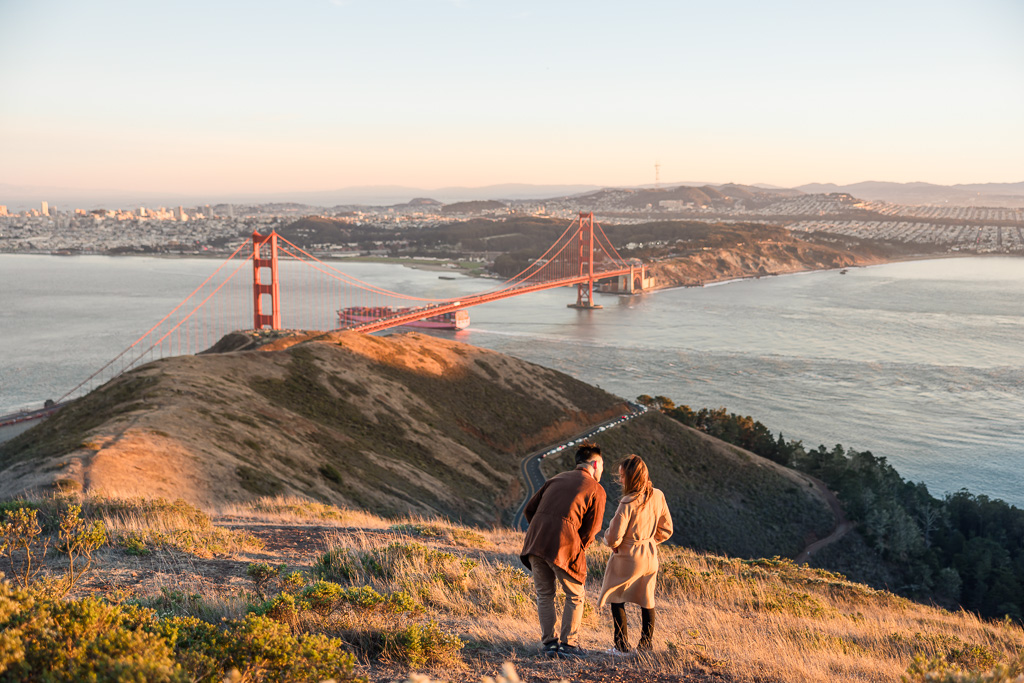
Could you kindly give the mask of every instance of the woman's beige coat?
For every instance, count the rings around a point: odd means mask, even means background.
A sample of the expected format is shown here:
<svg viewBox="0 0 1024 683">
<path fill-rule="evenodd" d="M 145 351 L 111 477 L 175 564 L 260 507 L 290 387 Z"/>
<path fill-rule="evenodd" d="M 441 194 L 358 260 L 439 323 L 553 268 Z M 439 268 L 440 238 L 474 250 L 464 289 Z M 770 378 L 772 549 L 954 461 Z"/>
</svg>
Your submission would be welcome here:
<svg viewBox="0 0 1024 683">
<path fill-rule="evenodd" d="M 636 494 L 626 495 L 621 499 L 615 514 L 601 540 L 614 550 L 609 560 L 603 582 L 598 607 L 603 607 L 607 603 L 631 602 L 646 608 L 653 608 L 657 570 L 659 566 L 657 545 L 670 538 L 673 532 L 673 525 L 663 492 L 654 488 L 649 500 L 643 507 Z"/>
</svg>

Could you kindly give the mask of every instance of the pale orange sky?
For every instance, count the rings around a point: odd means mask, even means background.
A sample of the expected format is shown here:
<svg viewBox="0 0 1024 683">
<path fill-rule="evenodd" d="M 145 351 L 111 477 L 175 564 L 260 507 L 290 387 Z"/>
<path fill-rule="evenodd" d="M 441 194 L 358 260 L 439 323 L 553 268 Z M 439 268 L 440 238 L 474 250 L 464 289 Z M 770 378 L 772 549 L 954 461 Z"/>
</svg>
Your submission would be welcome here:
<svg viewBox="0 0 1024 683">
<path fill-rule="evenodd" d="M 718 7 L 685 3 L 488 3 L 469 0 L 312 1 L 272 7 L 238 3 L 41 2 L 0 4 L 0 93 L 0 184 L 177 192 L 278 192 L 389 184 L 429 188 L 506 183 L 628 185 L 654 182 L 654 163 L 661 163 L 661 180 L 758 183 L 792 186 L 809 182 L 922 181 L 942 184 L 1024 181 L 1024 88 L 1024 5 L 1010 0 L 836 4 L 736 2 Z"/>
</svg>

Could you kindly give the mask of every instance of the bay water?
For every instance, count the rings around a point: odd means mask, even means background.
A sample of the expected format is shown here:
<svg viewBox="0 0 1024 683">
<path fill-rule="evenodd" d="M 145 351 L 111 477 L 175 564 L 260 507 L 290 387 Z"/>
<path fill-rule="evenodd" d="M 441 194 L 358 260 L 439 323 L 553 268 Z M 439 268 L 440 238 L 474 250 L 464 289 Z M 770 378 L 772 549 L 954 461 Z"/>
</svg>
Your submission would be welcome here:
<svg viewBox="0 0 1024 683">
<path fill-rule="evenodd" d="M 935 496 L 965 488 L 1024 507 L 1024 258 L 968 257 L 906 262 L 840 272 L 827 271 L 659 291 L 633 297 L 596 295 L 603 309 L 583 311 L 565 307 L 575 300 L 575 289 L 555 289 L 470 308 L 471 326 L 464 330 L 431 333 L 498 351 L 562 371 L 630 400 L 641 394 L 662 395 L 693 408 L 726 406 L 808 446 L 840 444 L 886 457 L 906 479 L 925 482 Z M 87 256 L 0 255 L 0 414 L 34 406 L 63 394 L 130 344 L 174 306 L 219 264 L 214 260 Z M 335 266 L 375 286 L 425 297 L 455 297 L 495 288 L 496 282 L 397 266 L 343 261 Z M 238 327 L 248 326 L 251 312 L 239 309 Z"/>
</svg>

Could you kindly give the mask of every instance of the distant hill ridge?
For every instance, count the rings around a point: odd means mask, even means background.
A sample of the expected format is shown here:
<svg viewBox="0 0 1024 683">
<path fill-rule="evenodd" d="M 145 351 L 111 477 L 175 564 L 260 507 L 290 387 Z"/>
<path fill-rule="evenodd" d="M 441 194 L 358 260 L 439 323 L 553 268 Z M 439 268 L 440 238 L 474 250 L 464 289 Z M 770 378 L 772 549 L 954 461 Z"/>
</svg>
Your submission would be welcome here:
<svg viewBox="0 0 1024 683">
<path fill-rule="evenodd" d="M 810 194 L 843 192 L 862 199 L 909 205 L 950 205 L 1009 207 L 1024 207 L 1024 182 L 1008 183 L 965 184 L 946 186 L 922 182 L 902 183 L 868 181 L 848 185 L 822 184 L 817 183 L 800 186 L 794 189 Z"/>
<path fill-rule="evenodd" d="M 226 203 L 255 205 L 260 204 L 286 203 L 310 207 L 396 206 L 425 206 L 474 201 L 499 200 L 503 201 L 565 199 L 605 190 L 658 191 L 649 185 L 627 186 L 604 186 L 588 184 L 540 184 L 508 183 L 475 187 L 455 186 L 429 189 L 396 185 L 355 186 L 328 190 L 250 193 L 242 192 L 207 192 L 127 191 L 115 189 L 92 189 L 49 187 L 34 187 L 0 184 L 0 201 L 14 211 L 37 207 L 41 200 L 62 207 L 71 205 L 79 208 L 194 205 Z M 661 183 L 662 188 L 696 187 L 701 189 L 710 187 L 734 197 L 740 191 L 782 194 L 847 192 L 861 199 L 907 204 L 953 204 L 999 206 L 1021 206 L 1024 195 L 1024 182 L 959 184 L 950 186 L 927 183 L 868 182 L 843 185 L 816 182 L 787 189 L 767 184 L 742 185 L 733 183 L 685 182 Z"/>
</svg>

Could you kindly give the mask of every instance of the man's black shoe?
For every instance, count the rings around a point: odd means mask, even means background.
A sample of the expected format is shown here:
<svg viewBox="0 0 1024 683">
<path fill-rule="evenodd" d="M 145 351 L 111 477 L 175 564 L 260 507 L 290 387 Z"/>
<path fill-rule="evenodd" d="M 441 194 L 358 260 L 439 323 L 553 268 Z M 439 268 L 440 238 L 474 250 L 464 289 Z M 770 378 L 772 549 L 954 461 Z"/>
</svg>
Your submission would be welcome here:
<svg viewBox="0 0 1024 683">
<path fill-rule="evenodd" d="M 542 653 L 543 654 L 549 657 L 556 657 L 559 649 L 559 641 L 556 639 L 548 643 L 543 646 Z"/>
<path fill-rule="evenodd" d="M 558 646 L 557 655 L 558 657 L 568 659 L 576 659 L 585 658 L 587 655 L 586 651 L 577 646 L 562 644 Z"/>
</svg>

